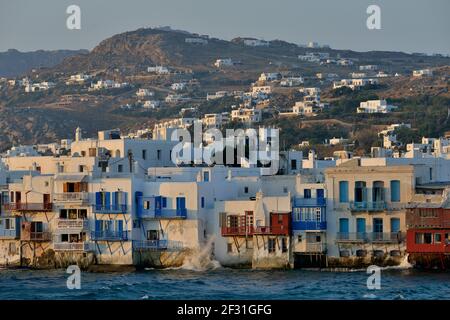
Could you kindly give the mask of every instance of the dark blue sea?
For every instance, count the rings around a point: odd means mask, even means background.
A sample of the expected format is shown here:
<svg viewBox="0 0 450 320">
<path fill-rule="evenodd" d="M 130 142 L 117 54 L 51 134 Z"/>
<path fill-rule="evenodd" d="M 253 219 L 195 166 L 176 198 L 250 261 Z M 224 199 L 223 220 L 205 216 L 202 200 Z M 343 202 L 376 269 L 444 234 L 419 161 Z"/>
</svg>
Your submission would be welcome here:
<svg viewBox="0 0 450 320">
<path fill-rule="evenodd" d="M 262 271 L 219 268 L 214 270 L 196 271 L 180 269 L 160 270 L 149 270 L 115 273 L 101 273 L 81 272 L 81 289 L 68 289 L 66 284 L 68 275 L 64 270 L 52 270 L 42 271 L 22 269 L 9 270 L 5 269 L 0 270 L 0 300 L 17 299 L 56 299 L 60 300 L 71 299 L 131 299 L 135 300 L 146 299 L 346 299 L 450 299 L 450 272 L 427 272 L 410 269 L 402 270 L 382 270 L 381 275 L 381 290 L 368 290 L 366 283 L 368 275 L 365 271 L 342 272 L 297 270 L 281 271 Z"/>
</svg>

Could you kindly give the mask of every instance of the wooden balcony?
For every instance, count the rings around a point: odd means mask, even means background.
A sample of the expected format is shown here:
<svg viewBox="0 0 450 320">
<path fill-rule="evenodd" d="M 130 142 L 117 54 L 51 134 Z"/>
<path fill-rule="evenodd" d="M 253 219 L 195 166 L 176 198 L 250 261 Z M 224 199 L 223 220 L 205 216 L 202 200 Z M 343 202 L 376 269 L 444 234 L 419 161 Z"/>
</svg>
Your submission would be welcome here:
<svg viewBox="0 0 450 320">
<path fill-rule="evenodd" d="M 57 202 L 65 203 L 70 202 L 80 203 L 84 203 L 89 201 L 89 194 L 86 192 L 67 192 L 63 193 L 58 193 L 54 194 L 54 201 Z"/>
<path fill-rule="evenodd" d="M 9 203 L 3 205 L 4 210 L 9 211 L 30 212 L 45 212 L 52 211 L 53 207 L 53 203 Z"/>
<path fill-rule="evenodd" d="M 277 226 L 269 226 L 259 227 L 255 227 L 254 230 L 253 234 L 258 235 L 289 235 L 290 231 L 288 226 L 283 225 L 279 225 Z"/>
<path fill-rule="evenodd" d="M 223 227 L 221 228 L 221 232 L 222 236 L 226 237 L 229 236 L 252 236 L 254 232 L 254 227 L 252 226 L 239 226 L 237 227 Z"/>
<path fill-rule="evenodd" d="M 71 230 L 76 229 L 83 230 L 88 229 L 89 225 L 89 221 L 88 220 L 80 219 L 63 219 L 59 218 L 58 220 L 57 218 L 56 225 L 57 229 L 64 230 Z"/>
<path fill-rule="evenodd" d="M 21 240 L 27 241 L 44 242 L 51 241 L 51 233 L 49 232 L 23 232 L 21 235 Z"/>
<path fill-rule="evenodd" d="M 59 243 L 55 243 L 53 244 L 55 252 L 56 251 L 77 251 L 84 252 L 95 251 L 93 243 L 87 242 L 61 242 Z"/>
</svg>

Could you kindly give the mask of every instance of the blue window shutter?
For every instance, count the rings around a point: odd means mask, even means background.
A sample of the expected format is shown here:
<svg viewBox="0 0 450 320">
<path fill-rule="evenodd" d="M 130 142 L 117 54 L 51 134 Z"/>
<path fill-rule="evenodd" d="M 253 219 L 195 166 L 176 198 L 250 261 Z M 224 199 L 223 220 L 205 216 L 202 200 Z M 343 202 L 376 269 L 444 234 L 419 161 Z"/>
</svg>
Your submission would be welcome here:
<svg viewBox="0 0 450 320">
<path fill-rule="evenodd" d="M 343 218 L 339 219 L 339 232 L 342 233 L 348 233 L 349 231 L 349 220 L 346 218 Z"/>
<path fill-rule="evenodd" d="M 102 222 L 104 221 L 100 220 L 95 220 L 95 231 L 98 232 L 102 230 Z"/>
<path fill-rule="evenodd" d="M 112 195 L 112 205 L 113 209 L 118 209 L 118 194 L 117 192 L 113 192 Z"/>
<path fill-rule="evenodd" d="M 109 208 L 111 204 L 110 200 L 111 196 L 111 193 L 109 192 L 105 192 L 105 207 L 108 208 Z"/>
<path fill-rule="evenodd" d="M 400 231 L 400 219 L 398 218 L 391 218 L 391 231 L 392 233 L 396 233 Z"/>
<path fill-rule="evenodd" d="M 162 207 L 165 208 L 167 207 L 167 198 L 166 197 L 162 197 Z"/>
<path fill-rule="evenodd" d="M 122 204 L 126 206 L 127 206 L 128 196 L 127 192 L 123 192 L 123 202 Z"/>
<path fill-rule="evenodd" d="M 124 232 L 123 231 L 123 220 L 118 220 L 117 223 L 118 221 L 117 227 L 117 231 L 120 233 Z"/>
<path fill-rule="evenodd" d="M 339 202 L 344 203 L 344 202 L 348 202 L 348 181 L 340 181 L 339 184 Z"/>
<path fill-rule="evenodd" d="M 357 232 L 360 233 L 365 233 L 366 231 L 366 219 L 364 218 L 357 218 Z"/>
<path fill-rule="evenodd" d="M 400 181 L 398 180 L 393 180 L 390 182 L 391 194 L 391 202 L 399 202 L 400 200 Z"/>
<path fill-rule="evenodd" d="M 156 196 L 155 199 L 155 208 L 156 210 L 160 210 L 161 209 L 162 197 L 160 196 Z"/>
<path fill-rule="evenodd" d="M 99 205 L 100 207 L 102 203 L 101 198 L 101 194 L 100 192 L 96 192 L 96 204 L 97 208 Z"/>
<path fill-rule="evenodd" d="M 139 218 L 142 214 L 143 210 L 143 201 L 142 197 L 143 193 L 139 191 L 136 191 L 135 194 L 135 198 L 136 214 Z"/>
<path fill-rule="evenodd" d="M 205 204 L 205 198 L 203 197 L 201 197 L 201 208 L 204 208 Z"/>
<path fill-rule="evenodd" d="M 321 199 L 324 198 L 324 189 L 317 189 L 317 198 Z"/>
</svg>

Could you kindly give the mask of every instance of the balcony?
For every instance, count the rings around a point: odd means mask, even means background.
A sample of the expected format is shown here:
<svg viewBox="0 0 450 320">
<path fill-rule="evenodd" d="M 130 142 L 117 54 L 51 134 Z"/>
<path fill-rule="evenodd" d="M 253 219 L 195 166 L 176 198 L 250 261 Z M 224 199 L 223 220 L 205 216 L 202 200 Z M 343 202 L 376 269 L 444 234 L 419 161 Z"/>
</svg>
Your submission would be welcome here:
<svg viewBox="0 0 450 320">
<path fill-rule="evenodd" d="M 187 209 L 185 208 L 179 208 L 175 209 L 168 209 L 156 210 L 155 213 L 155 218 L 158 219 L 186 219 L 187 217 Z"/>
<path fill-rule="evenodd" d="M 353 212 L 381 212 L 386 210 L 387 206 L 386 207 L 386 202 L 382 201 L 372 202 L 362 201 L 364 202 L 350 202 L 350 210 Z"/>
<path fill-rule="evenodd" d="M 327 227 L 327 222 L 325 221 L 293 221 L 292 224 L 292 229 L 295 230 L 309 230 L 316 231 L 314 230 L 321 231 L 326 231 Z"/>
<path fill-rule="evenodd" d="M 21 240 L 28 241 L 44 242 L 52 240 L 51 239 L 51 233 L 49 232 L 23 232 L 21 236 Z"/>
<path fill-rule="evenodd" d="M 178 241 L 162 240 L 139 240 L 137 241 L 133 241 L 132 245 L 134 250 L 157 251 L 177 251 L 182 249 L 183 247 L 182 242 Z"/>
<path fill-rule="evenodd" d="M 83 230 L 88 229 L 89 225 L 89 221 L 88 220 L 80 219 L 63 219 L 59 218 L 61 219 L 57 219 L 56 223 L 57 229 L 62 230 L 75 230 L 73 229 L 79 230 Z"/>
<path fill-rule="evenodd" d="M 87 242 L 62 242 L 60 243 L 54 243 L 54 250 L 57 251 L 77 251 L 84 252 L 95 251 L 93 243 Z"/>
<path fill-rule="evenodd" d="M 321 253 L 326 252 L 326 243 L 318 242 L 320 243 L 306 243 L 306 245 L 305 252 L 310 253 Z"/>
<path fill-rule="evenodd" d="M 64 193 L 60 193 L 54 194 L 54 201 L 57 202 L 67 203 L 66 202 L 84 203 L 89 201 L 89 194 L 86 192 L 68 192 Z"/>
<path fill-rule="evenodd" d="M 92 231 L 91 234 L 91 240 L 98 241 L 128 241 L 128 231 L 117 231 L 109 230 L 105 231 Z"/>
<path fill-rule="evenodd" d="M 336 242 L 345 243 L 345 242 L 350 243 L 400 243 L 404 241 L 404 236 L 401 232 L 387 233 L 377 232 L 367 233 L 363 232 L 359 233 L 337 233 Z"/>
<path fill-rule="evenodd" d="M 356 232 L 352 233 L 348 232 L 338 232 L 336 235 L 336 242 L 341 243 L 365 243 L 368 241 L 367 237 L 367 233 L 361 232 L 362 233 Z"/>
<path fill-rule="evenodd" d="M 93 212 L 103 214 L 123 214 L 127 213 L 128 207 L 126 204 L 116 205 L 105 205 L 97 204 L 92 206 L 93 208 Z"/>
<path fill-rule="evenodd" d="M 309 207 L 326 206 L 326 198 L 295 198 L 294 203 L 294 207 Z"/>
<path fill-rule="evenodd" d="M 40 212 L 45 212 L 52 211 L 53 207 L 53 203 L 9 203 L 3 205 L 4 210 L 9 211 L 21 211 Z"/>
<path fill-rule="evenodd" d="M 289 228 L 286 226 L 282 225 L 280 226 L 273 226 L 255 227 L 254 230 L 254 234 L 257 235 L 289 235 Z"/>
<path fill-rule="evenodd" d="M 238 227 L 222 227 L 221 232 L 222 236 L 226 237 L 227 236 L 249 236 L 253 235 L 254 231 L 254 227 L 252 226 L 240 226 Z"/>
<path fill-rule="evenodd" d="M 20 237 L 20 228 L 15 228 L 17 229 L 0 229 L 0 239 L 19 239 Z"/>
</svg>

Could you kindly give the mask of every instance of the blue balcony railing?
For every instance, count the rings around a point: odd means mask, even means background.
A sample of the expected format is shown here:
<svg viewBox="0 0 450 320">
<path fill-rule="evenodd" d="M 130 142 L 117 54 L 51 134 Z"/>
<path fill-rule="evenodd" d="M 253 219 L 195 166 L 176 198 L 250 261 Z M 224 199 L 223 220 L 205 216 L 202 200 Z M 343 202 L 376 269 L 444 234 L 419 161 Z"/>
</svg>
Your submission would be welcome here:
<svg viewBox="0 0 450 320">
<path fill-rule="evenodd" d="M 128 231 L 121 231 L 107 230 L 103 230 L 101 231 L 92 231 L 91 234 L 91 240 L 98 241 L 128 241 Z"/>
<path fill-rule="evenodd" d="M 15 228 L 17 229 L 0 229 L 0 239 L 19 239 L 20 237 L 20 228 Z"/>
<path fill-rule="evenodd" d="M 93 205 L 93 211 L 96 213 L 127 213 L 128 208 L 126 204 L 122 204 L 118 205 L 114 204 L 115 205 L 108 205 L 97 204 Z"/>
<path fill-rule="evenodd" d="M 325 231 L 327 228 L 327 222 L 325 221 L 293 221 L 292 224 L 292 229 L 295 230 L 316 230 Z"/>
<path fill-rule="evenodd" d="M 363 201 L 361 202 L 350 202 L 350 209 L 353 211 L 357 212 L 364 211 L 375 212 L 382 211 L 386 210 L 386 202 L 382 201 L 371 202 Z"/>
<path fill-rule="evenodd" d="M 358 242 L 381 243 L 399 243 L 404 241 L 405 235 L 401 232 L 392 232 L 388 233 L 378 232 L 338 232 L 336 235 L 336 242 Z"/>
<path fill-rule="evenodd" d="M 326 206 L 326 198 L 295 198 L 294 201 L 294 207 L 307 207 L 322 206 Z"/>
<path fill-rule="evenodd" d="M 138 250 L 161 251 L 172 251 L 181 250 L 183 247 L 182 242 L 178 241 L 162 240 L 133 240 L 132 245 L 134 250 Z"/>
<path fill-rule="evenodd" d="M 179 208 L 175 209 L 166 209 L 156 210 L 155 213 L 155 218 L 166 219 L 183 219 L 187 218 L 187 209 L 185 208 Z"/>
</svg>

